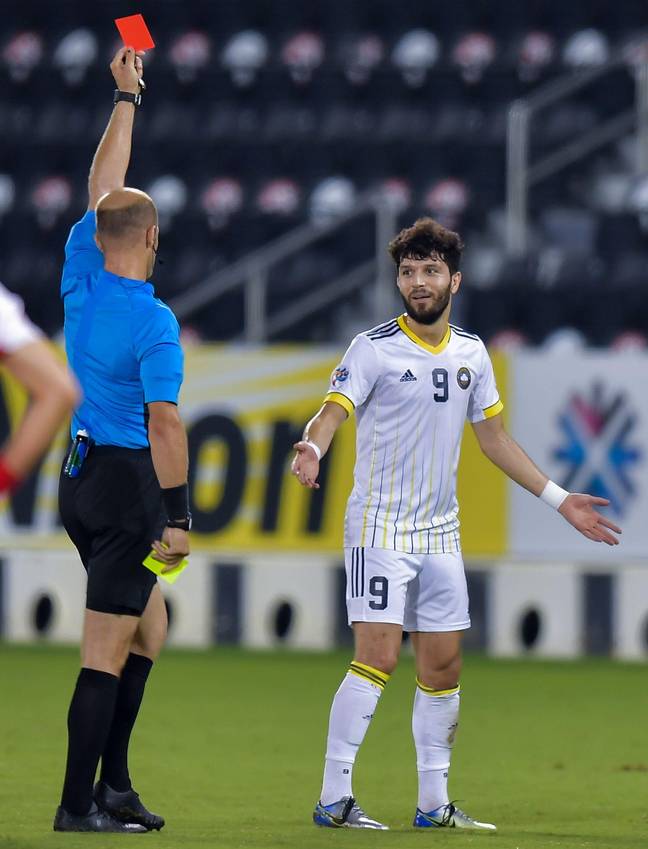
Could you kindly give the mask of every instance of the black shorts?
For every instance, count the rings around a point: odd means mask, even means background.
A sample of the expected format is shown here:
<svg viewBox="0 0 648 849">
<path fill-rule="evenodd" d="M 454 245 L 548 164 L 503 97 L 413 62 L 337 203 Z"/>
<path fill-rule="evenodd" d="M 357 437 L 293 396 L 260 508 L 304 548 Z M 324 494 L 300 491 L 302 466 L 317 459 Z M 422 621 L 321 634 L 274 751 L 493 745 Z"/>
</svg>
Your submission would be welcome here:
<svg viewBox="0 0 648 849">
<path fill-rule="evenodd" d="M 142 563 L 150 552 L 152 540 L 160 538 L 165 522 L 161 491 L 153 465 L 149 449 L 130 449 L 111 446 L 92 446 L 78 478 L 73 479 L 61 474 L 59 485 L 59 505 L 64 527 L 78 551 L 88 575 L 86 605 L 88 609 L 100 612 L 141 616 L 157 579 Z"/>
</svg>

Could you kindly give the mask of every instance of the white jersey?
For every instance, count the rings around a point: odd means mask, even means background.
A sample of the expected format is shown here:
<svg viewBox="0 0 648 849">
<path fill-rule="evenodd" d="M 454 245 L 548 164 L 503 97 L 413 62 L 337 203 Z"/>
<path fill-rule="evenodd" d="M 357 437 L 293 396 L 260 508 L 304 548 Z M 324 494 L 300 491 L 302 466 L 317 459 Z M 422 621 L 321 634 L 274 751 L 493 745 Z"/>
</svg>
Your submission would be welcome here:
<svg viewBox="0 0 648 849">
<path fill-rule="evenodd" d="M 40 338 L 41 334 L 28 319 L 25 314 L 22 300 L 17 296 L 11 293 L 0 284 L 0 357 L 14 352 L 20 348 Z"/>
<path fill-rule="evenodd" d="M 433 348 L 413 333 L 402 316 L 355 337 L 340 364 L 333 372 L 327 401 L 333 401 L 357 415 L 356 459 L 353 489 L 347 505 L 345 524 L 345 547 L 365 547 L 389 549 L 415 554 L 450 553 L 460 550 L 456 478 L 465 419 L 475 423 L 498 414 L 502 410 L 490 358 L 480 338 L 452 325 L 439 345 Z"/>
</svg>

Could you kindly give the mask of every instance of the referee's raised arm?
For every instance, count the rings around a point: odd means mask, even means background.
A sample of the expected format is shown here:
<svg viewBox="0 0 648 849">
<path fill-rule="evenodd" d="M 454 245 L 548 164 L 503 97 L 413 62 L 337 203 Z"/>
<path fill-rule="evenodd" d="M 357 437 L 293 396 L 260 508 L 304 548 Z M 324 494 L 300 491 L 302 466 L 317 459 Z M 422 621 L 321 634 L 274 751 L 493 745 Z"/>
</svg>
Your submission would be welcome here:
<svg viewBox="0 0 648 849">
<path fill-rule="evenodd" d="M 102 195 L 117 189 L 123 188 L 130 159 L 135 111 L 140 102 L 141 95 L 139 83 L 143 73 L 142 57 L 131 48 L 124 47 L 117 52 L 110 66 L 116 85 L 115 95 L 116 103 L 105 131 L 96 151 L 89 174 L 88 187 L 89 198 L 88 209 L 93 211 Z"/>
<path fill-rule="evenodd" d="M 65 343 L 69 362 L 83 390 L 83 400 L 73 415 L 72 442 L 59 482 L 59 504 L 63 523 L 78 552 L 88 575 L 82 649 L 82 665 L 68 714 L 68 754 L 62 798 L 53 823 L 56 831 L 134 832 L 162 828 L 165 819 L 147 810 L 132 785 L 128 769 L 128 746 L 147 678 L 165 640 L 167 624 L 165 604 L 154 572 L 142 565 L 151 552 L 168 572 L 189 553 L 188 458 L 186 435 L 177 408 L 183 373 L 183 355 L 179 339 L 179 326 L 171 310 L 156 297 L 151 282 L 158 244 L 158 217 L 154 201 L 142 191 L 124 186 L 131 152 L 134 115 L 141 102 L 142 60 L 131 48 L 124 48 L 117 53 L 110 67 L 116 83 L 113 112 L 95 155 L 89 175 L 89 209 L 72 229 L 66 245 L 61 287 L 65 317 Z M 99 759 L 101 763 L 100 781 L 92 788 Z"/>
</svg>

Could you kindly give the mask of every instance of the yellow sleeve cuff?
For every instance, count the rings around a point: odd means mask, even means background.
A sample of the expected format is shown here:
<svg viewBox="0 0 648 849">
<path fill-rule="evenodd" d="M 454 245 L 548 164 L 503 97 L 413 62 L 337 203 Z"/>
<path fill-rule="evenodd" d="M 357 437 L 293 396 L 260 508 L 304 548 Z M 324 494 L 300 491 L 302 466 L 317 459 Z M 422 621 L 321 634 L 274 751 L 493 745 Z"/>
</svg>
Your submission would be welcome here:
<svg viewBox="0 0 648 849">
<path fill-rule="evenodd" d="M 483 413 L 486 420 L 497 415 L 503 411 L 504 407 L 502 401 L 498 399 L 496 403 L 490 406 L 483 410 Z"/>
<path fill-rule="evenodd" d="M 325 397 L 324 402 L 333 402 L 343 407 L 349 416 L 352 414 L 355 408 L 355 406 L 351 400 L 341 393 L 337 392 L 329 392 Z"/>
</svg>

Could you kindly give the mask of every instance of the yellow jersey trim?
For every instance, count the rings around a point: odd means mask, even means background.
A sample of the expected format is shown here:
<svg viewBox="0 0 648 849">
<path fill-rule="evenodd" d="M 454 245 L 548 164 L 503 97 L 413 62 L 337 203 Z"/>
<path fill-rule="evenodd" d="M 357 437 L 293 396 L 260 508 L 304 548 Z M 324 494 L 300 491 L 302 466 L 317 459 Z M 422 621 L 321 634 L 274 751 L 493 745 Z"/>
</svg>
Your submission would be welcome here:
<svg viewBox="0 0 648 849">
<path fill-rule="evenodd" d="M 442 690 L 436 690 L 423 685 L 417 676 L 416 683 L 418 688 L 428 695 L 432 696 L 437 697 L 447 696 L 456 694 L 460 692 L 460 685 L 450 689 Z"/>
<path fill-rule="evenodd" d="M 429 352 L 435 354 L 441 353 L 447 346 L 449 342 L 451 334 L 451 329 L 449 325 L 447 330 L 442 340 L 437 346 L 433 346 L 423 340 L 412 331 L 406 322 L 405 316 L 403 313 L 397 320 L 399 326 L 404 333 L 414 342 Z"/>
<path fill-rule="evenodd" d="M 355 408 L 355 406 L 351 400 L 346 396 L 338 392 L 328 392 L 325 397 L 324 402 L 333 402 L 343 407 L 349 416 L 352 414 Z"/>
<path fill-rule="evenodd" d="M 483 410 L 483 413 L 486 420 L 497 415 L 503 411 L 504 407 L 502 401 L 498 399 L 496 403 L 490 406 Z"/>
</svg>

